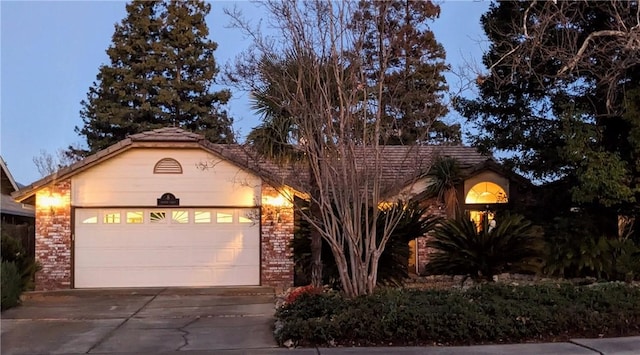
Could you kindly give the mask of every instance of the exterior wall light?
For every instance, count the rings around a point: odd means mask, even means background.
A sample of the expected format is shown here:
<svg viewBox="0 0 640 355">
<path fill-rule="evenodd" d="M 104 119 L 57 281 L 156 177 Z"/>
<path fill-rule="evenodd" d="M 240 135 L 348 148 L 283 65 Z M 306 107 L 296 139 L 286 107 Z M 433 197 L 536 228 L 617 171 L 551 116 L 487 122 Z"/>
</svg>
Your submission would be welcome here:
<svg viewBox="0 0 640 355">
<path fill-rule="evenodd" d="M 36 203 L 38 207 L 45 209 L 50 209 L 51 214 L 58 208 L 63 207 L 64 201 L 61 195 L 57 193 L 54 193 L 50 191 L 45 191 L 42 193 L 38 193 L 36 197 Z"/>
<path fill-rule="evenodd" d="M 291 192 L 286 190 L 275 196 L 262 196 L 262 203 L 265 205 L 272 206 L 277 208 L 292 207 L 293 205 L 292 200 L 293 196 Z"/>
<path fill-rule="evenodd" d="M 293 194 L 288 190 L 283 190 L 275 196 L 262 196 L 262 204 L 273 208 L 275 212 L 274 220 L 271 221 L 271 224 L 280 223 L 281 221 L 281 215 L 282 209 L 287 208 L 293 207 Z"/>
</svg>

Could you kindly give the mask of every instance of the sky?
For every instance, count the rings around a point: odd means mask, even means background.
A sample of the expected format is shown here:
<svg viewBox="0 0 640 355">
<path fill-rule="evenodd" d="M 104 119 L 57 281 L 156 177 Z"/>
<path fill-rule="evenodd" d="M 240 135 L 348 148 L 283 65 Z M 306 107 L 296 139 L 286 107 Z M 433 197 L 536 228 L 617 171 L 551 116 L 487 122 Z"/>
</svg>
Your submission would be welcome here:
<svg viewBox="0 0 640 355">
<path fill-rule="evenodd" d="M 0 8 L 0 152 L 16 181 L 26 185 L 41 178 L 33 162 L 33 157 L 38 156 L 42 150 L 52 153 L 71 144 L 84 143 L 73 128 L 83 125 L 79 113 L 81 105 L 102 64 L 108 64 L 108 58 L 105 51 L 111 43 L 114 26 L 126 16 L 125 1 L 13 1 L 1 0 Z M 471 62 L 480 63 L 483 51 L 487 46 L 479 23 L 480 17 L 489 7 L 489 1 L 468 0 L 464 1 L 445 1 L 441 3 L 441 16 L 430 25 L 447 52 L 447 61 L 454 70 Z M 220 66 L 230 61 L 251 44 L 240 31 L 229 27 L 229 19 L 223 12 L 224 8 L 239 7 L 251 21 L 258 21 L 262 16 L 260 9 L 248 1 L 212 1 L 212 11 L 207 18 L 211 39 L 219 44 L 214 56 Z M 247 93 L 234 91 L 228 109 L 234 120 L 234 131 L 239 132 L 240 141 L 260 120 L 250 109 Z M 450 73 L 446 78 L 453 90 L 459 87 L 459 79 Z M 454 113 L 448 120 L 460 120 Z"/>
</svg>

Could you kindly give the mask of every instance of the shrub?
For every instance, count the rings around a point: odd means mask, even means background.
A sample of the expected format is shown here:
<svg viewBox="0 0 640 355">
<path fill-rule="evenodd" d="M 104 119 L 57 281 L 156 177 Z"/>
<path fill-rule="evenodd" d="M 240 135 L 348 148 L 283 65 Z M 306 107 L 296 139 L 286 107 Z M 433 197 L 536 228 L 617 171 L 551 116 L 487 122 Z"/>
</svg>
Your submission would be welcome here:
<svg viewBox="0 0 640 355">
<path fill-rule="evenodd" d="M 312 285 L 308 285 L 308 286 L 299 287 L 295 288 L 289 292 L 286 296 L 284 300 L 284 304 L 288 304 L 293 303 L 297 299 L 304 294 L 312 294 L 321 293 L 322 289 L 317 288 Z"/>
<path fill-rule="evenodd" d="M 32 257 L 28 257 L 20 241 L 17 239 L 2 232 L 0 247 L 3 261 L 12 262 L 17 269 L 20 277 L 20 284 L 19 284 L 21 291 L 31 290 L 34 286 L 34 277 L 36 272 L 40 269 L 40 265 Z"/>
<path fill-rule="evenodd" d="M 440 220 L 432 215 L 426 215 L 426 210 L 415 203 L 405 204 L 400 202 L 390 207 L 394 209 L 403 209 L 404 213 L 388 241 L 379 261 L 378 272 L 378 283 L 382 285 L 399 285 L 408 277 L 408 260 L 410 255 L 409 242 L 414 239 L 423 235 Z M 300 218 L 296 218 L 296 231 L 291 245 L 294 251 L 294 260 L 296 267 L 296 285 L 305 285 L 310 283 L 311 265 L 311 248 L 309 234 L 309 224 Z M 323 274 L 323 283 L 337 289 L 340 287 L 339 273 L 331 249 L 323 239 L 322 248 Z M 378 231 L 381 233 L 387 213 L 390 213 L 390 209 L 382 211 L 378 216 Z M 378 242 L 383 236 L 379 235 Z"/>
<path fill-rule="evenodd" d="M 494 275 L 507 272 L 521 272 L 530 273 L 538 271 L 542 252 L 542 234 L 539 229 L 519 215 L 507 215 L 498 221 L 496 228 L 490 228 L 485 220 L 480 230 L 467 216 L 461 216 L 456 219 L 447 220 L 435 227 L 431 238 L 426 244 L 435 251 L 429 256 L 429 261 L 426 267 L 427 274 L 464 275 L 477 280 L 492 280 Z"/>
<path fill-rule="evenodd" d="M 21 243 L 18 239 L 8 235 L 3 231 L 1 235 L 1 254 L 2 260 L 7 261 L 13 262 L 18 261 L 24 258 L 25 254 L 24 248 L 23 248 Z"/>
<path fill-rule="evenodd" d="M 19 302 L 19 298 L 22 291 L 21 286 L 22 283 L 20 275 L 14 262 L 6 261 L 2 261 L 0 267 L 0 278 L 1 288 L 0 292 L 1 298 L 1 309 L 4 310 L 16 306 Z"/>
<path fill-rule="evenodd" d="M 459 344 L 496 343 L 567 339 L 574 336 L 587 337 L 631 335 L 640 332 L 640 288 L 619 284 L 609 284 L 590 287 L 575 287 L 568 284 L 562 285 L 514 286 L 495 284 L 486 284 L 464 291 L 460 289 L 444 290 L 413 290 L 381 289 L 370 295 L 347 299 L 335 293 L 305 294 L 293 303 L 279 309 L 276 314 L 280 327 L 275 339 L 281 344 L 291 339 L 296 345 L 386 345 Z"/>
<path fill-rule="evenodd" d="M 609 277 L 610 280 L 618 280 L 631 281 L 640 279 L 640 244 L 631 239 L 616 239 L 608 241 L 613 254 L 611 264 L 611 269 Z"/>
<path fill-rule="evenodd" d="M 585 277 L 589 276 L 611 280 L 625 280 L 634 279 L 640 276 L 640 246 L 630 237 L 619 237 L 616 230 L 607 230 L 602 227 L 603 223 L 592 218 L 592 214 L 582 213 L 573 213 L 575 214 L 555 218 L 547 228 L 547 233 L 546 253 L 544 271 L 546 275 L 568 278 Z"/>
</svg>

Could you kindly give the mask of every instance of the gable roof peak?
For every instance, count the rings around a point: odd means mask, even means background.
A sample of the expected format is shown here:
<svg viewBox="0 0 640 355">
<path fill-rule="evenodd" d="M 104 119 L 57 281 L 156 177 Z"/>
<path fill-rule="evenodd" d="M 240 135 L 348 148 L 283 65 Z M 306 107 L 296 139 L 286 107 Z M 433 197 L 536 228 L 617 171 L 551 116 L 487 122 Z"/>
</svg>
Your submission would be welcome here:
<svg viewBox="0 0 640 355">
<path fill-rule="evenodd" d="M 11 173 L 8 168 L 6 163 L 2 157 L 1 155 L 0 158 L 0 167 L 2 171 L 3 194 L 6 187 L 8 189 L 6 190 L 11 190 L 11 192 L 16 191 L 20 188 L 19 187 L 17 183 L 14 179 Z M 8 186 L 4 186 L 5 183 L 8 183 Z"/>
<path fill-rule="evenodd" d="M 187 141 L 192 142 L 198 142 L 205 139 L 204 136 L 188 131 L 178 127 L 165 127 L 161 128 L 134 134 L 128 137 L 133 141 L 160 141 L 183 142 Z"/>
</svg>

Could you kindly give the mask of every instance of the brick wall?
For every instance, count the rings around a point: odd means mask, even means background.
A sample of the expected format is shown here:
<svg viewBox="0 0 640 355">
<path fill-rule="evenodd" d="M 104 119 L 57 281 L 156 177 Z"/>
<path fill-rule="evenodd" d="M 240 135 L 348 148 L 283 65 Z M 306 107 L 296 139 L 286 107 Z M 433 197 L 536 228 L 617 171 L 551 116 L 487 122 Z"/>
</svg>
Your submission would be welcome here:
<svg viewBox="0 0 640 355">
<path fill-rule="evenodd" d="M 417 239 L 417 244 L 416 248 L 417 252 L 417 256 L 418 274 L 420 275 L 424 274 L 426 265 L 429 259 L 429 254 L 433 251 L 427 247 L 427 242 L 429 237 L 428 235 Z M 422 205 L 427 207 L 427 215 L 432 214 L 446 219 L 446 212 L 443 205 L 434 198 L 420 202 Z"/>
<path fill-rule="evenodd" d="M 35 256 L 42 269 L 36 273 L 36 290 L 44 290 L 67 289 L 71 287 L 71 221 L 70 198 L 70 180 L 65 180 L 52 184 L 36 193 L 36 211 Z"/>
<path fill-rule="evenodd" d="M 284 289 L 293 286 L 294 276 L 293 250 L 290 246 L 294 231 L 294 215 L 292 206 L 274 206 L 267 203 L 262 203 L 261 236 L 261 246 L 262 250 L 261 271 L 261 277 L 262 285 L 275 287 Z M 263 201 L 265 197 L 277 197 L 278 193 L 274 188 L 264 183 L 262 189 Z"/>
</svg>

